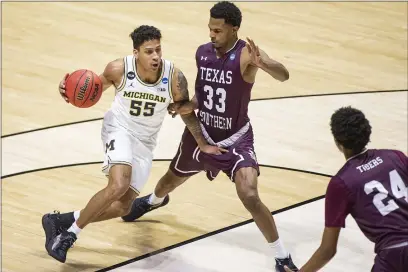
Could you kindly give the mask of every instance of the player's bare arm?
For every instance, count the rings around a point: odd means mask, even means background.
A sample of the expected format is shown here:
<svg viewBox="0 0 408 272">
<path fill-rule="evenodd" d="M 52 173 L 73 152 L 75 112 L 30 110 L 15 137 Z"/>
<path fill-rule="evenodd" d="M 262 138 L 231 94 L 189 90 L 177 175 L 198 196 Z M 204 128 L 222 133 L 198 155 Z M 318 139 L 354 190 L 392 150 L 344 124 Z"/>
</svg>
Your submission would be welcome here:
<svg viewBox="0 0 408 272">
<path fill-rule="evenodd" d="M 270 58 L 266 52 L 261 49 L 255 44 L 253 40 L 247 38 L 247 46 L 242 50 L 241 57 L 241 69 L 244 79 L 248 82 L 252 83 L 255 81 L 255 77 L 258 67 L 267 73 L 277 80 L 282 82 L 289 79 L 289 73 L 285 66 L 279 62 Z"/>
<path fill-rule="evenodd" d="M 172 115 L 173 118 L 177 116 L 179 114 L 187 114 L 192 112 L 197 109 L 198 109 L 198 102 L 196 97 L 194 94 L 194 96 L 190 101 L 186 102 L 187 101 L 171 103 L 168 107 L 168 111 L 170 115 Z"/>
<path fill-rule="evenodd" d="M 215 146 L 209 145 L 203 135 L 199 123 L 198 118 L 193 110 L 186 113 L 180 115 L 183 121 L 195 139 L 202 152 L 213 154 L 221 154 L 221 151 L 227 151 L 223 149 Z M 190 102 L 189 97 L 188 87 L 188 83 L 186 78 L 180 69 L 176 68 L 174 70 L 172 81 L 172 89 L 173 101 L 176 103 L 180 103 L 182 104 Z"/>
<path fill-rule="evenodd" d="M 99 76 L 102 82 L 103 86 L 103 91 L 107 90 L 109 88 L 113 85 L 117 87 L 118 86 L 119 86 L 122 80 L 122 78 L 124 74 L 124 61 L 121 57 L 121 59 L 117 59 L 107 64 L 103 73 Z"/>
<path fill-rule="evenodd" d="M 338 240 L 341 228 L 337 227 L 325 227 L 323 235 L 321 244 L 320 246 L 305 265 L 298 272 L 313 272 L 318 271 L 322 268 L 335 256 L 337 248 Z M 286 272 L 291 272 L 293 271 L 285 267 Z"/>
<path fill-rule="evenodd" d="M 102 82 L 103 88 L 103 92 L 113 85 L 117 86 L 121 83 L 122 77 L 124 73 L 124 64 L 123 59 L 117 59 L 113 61 L 112 61 L 106 65 L 106 66 L 103 73 L 99 75 L 100 78 Z M 59 90 L 60 94 L 64 100 L 68 103 L 69 103 L 68 98 L 65 94 L 65 83 L 70 74 L 68 72 L 64 77 L 59 84 Z"/>
</svg>

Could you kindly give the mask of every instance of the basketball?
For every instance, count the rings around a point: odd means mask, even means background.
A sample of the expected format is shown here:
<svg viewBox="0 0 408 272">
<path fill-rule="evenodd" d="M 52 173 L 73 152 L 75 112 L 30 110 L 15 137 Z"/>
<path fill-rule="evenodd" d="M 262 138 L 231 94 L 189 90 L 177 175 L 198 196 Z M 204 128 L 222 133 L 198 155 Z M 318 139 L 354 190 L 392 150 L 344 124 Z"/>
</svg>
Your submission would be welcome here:
<svg viewBox="0 0 408 272">
<path fill-rule="evenodd" d="M 75 106 L 79 108 L 87 108 L 92 106 L 96 104 L 99 100 L 102 94 L 102 82 L 98 75 L 93 72 L 89 70 L 84 69 L 80 69 L 75 71 L 68 76 L 65 83 L 65 93 L 68 98 L 70 103 Z"/>
</svg>

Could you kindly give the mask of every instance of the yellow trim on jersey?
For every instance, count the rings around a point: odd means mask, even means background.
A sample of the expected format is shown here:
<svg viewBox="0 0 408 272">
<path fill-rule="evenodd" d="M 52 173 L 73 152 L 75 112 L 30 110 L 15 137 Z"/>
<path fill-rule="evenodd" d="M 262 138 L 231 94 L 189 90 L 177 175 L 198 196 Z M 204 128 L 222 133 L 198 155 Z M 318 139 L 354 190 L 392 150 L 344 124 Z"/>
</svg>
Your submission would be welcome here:
<svg viewBox="0 0 408 272">
<path fill-rule="evenodd" d="M 170 73 L 169 74 L 168 87 L 169 95 L 171 99 L 171 101 L 173 101 L 172 88 L 173 73 L 174 71 L 174 65 L 175 64 L 171 63 Z"/>
<path fill-rule="evenodd" d="M 162 71 L 161 75 L 158 80 L 154 83 L 153 84 L 149 84 L 144 82 L 138 77 L 138 72 L 137 74 L 136 66 L 135 69 L 136 79 L 143 85 L 149 87 L 153 87 L 159 84 L 161 81 L 165 73 L 165 63 L 162 59 L 161 61 L 162 65 Z M 135 61 L 133 61 L 133 65 L 135 66 Z"/>
<path fill-rule="evenodd" d="M 124 60 L 124 73 L 122 81 L 118 88 L 117 89 L 116 88 L 117 92 L 119 92 L 124 89 L 125 85 L 126 87 L 127 75 L 127 57 L 125 57 Z"/>
</svg>

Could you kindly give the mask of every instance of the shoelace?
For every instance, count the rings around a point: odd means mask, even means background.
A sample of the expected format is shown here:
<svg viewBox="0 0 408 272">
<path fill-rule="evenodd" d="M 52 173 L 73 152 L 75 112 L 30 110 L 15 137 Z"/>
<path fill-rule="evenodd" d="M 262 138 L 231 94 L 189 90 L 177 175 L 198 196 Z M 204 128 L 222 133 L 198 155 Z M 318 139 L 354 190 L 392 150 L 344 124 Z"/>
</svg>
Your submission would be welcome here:
<svg viewBox="0 0 408 272">
<path fill-rule="evenodd" d="M 61 245 L 61 250 L 65 251 L 69 248 L 73 247 L 74 243 L 75 243 L 75 239 L 71 236 L 68 233 L 68 235 L 62 238 Z"/>
<path fill-rule="evenodd" d="M 56 210 L 55 209 L 53 215 L 56 215 L 57 220 L 60 220 L 60 216 L 59 218 L 60 212 Z M 56 225 L 53 223 L 51 227 L 52 227 L 52 233 L 57 233 Z M 62 232 L 61 227 L 61 225 L 58 229 L 58 231 Z"/>
</svg>

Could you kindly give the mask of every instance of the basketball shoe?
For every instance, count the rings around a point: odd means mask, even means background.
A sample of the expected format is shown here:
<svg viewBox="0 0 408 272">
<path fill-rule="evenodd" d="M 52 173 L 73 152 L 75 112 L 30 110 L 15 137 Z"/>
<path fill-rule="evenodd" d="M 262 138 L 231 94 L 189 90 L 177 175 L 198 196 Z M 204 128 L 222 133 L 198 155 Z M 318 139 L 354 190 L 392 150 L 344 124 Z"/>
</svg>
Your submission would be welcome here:
<svg viewBox="0 0 408 272">
<path fill-rule="evenodd" d="M 286 266 L 294 272 L 299 271 L 297 267 L 294 264 L 292 260 L 290 254 L 288 257 L 283 259 L 275 258 L 276 264 L 275 266 L 276 272 L 285 272 L 284 266 Z"/>
<path fill-rule="evenodd" d="M 77 239 L 76 234 L 72 232 L 68 232 L 67 230 L 63 230 L 59 235 L 50 240 L 46 246 L 47 251 L 49 255 L 53 257 L 55 259 L 63 263 L 65 263 L 68 250 L 71 248 Z"/>
<path fill-rule="evenodd" d="M 169 203 L 169 195 L 167 195 L 164 199 L 162 203 L 155 205 L 150 204 L 149 201 L 150 195 L 148 195 L 137 199 L 133 202 L 132 207 L 130 213 L 125 216 L 120 217 L 126 222 L 130 222 L 135 220 L 139 218 L 144 215 L 144 214 L 166 205 Z"/>
</svg>

